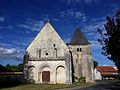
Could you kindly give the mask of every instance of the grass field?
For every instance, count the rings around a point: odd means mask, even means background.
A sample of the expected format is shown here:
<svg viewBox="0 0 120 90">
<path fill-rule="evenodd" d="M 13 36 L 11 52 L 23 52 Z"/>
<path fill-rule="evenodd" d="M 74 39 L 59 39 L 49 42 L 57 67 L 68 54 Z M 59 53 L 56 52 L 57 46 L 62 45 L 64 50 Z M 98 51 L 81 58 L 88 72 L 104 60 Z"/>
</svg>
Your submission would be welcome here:
<svg viewBox="0 0 120 90">
<path fill-rule="evenodd" d="M 67 84 L 27 84 L 22 75 L 0 75 L 0 90 L 53 90 L 65 88 L 80 87 L 87 87 L 95 84 L 91 83 L 81 83 Z"/>
<path fill-rule="evenodd" d="M 12 87 L 2 88 L 0 90 L 52 90 L 66 88 L 79 87 L 86 87 L 94 85 L 95 84 L 89 83 L 82 83 L 78 84 L 70 84 L 72 85 L 66 84 L 33 84 L 21 85 Z"/>
</svg>

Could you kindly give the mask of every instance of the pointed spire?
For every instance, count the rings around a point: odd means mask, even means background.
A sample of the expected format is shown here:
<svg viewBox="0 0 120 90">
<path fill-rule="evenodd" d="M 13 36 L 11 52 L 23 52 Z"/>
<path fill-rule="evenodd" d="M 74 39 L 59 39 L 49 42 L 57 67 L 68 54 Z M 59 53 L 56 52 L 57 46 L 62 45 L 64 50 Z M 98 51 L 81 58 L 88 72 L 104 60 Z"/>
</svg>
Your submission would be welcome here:
<svg viewBox="0 0 120 90">
<path fill-rule="evenodd" d="M 88 45 L 89 43 L 85 36 L 83 34 L 80 30 L 79 26 L 77 24 L 77 27 L 74 34 L 73 35 L 73 36 L 70 42 L 71 45 Z"/>
<path fill-rule="evenodd" d="M 44 22 L 46 23 L 50 23 L 50 20 L 48 19 Z"/>
<path fill-rule="evenodd" d="M 49 18 L 47 21 L 48 22 L 50 22 Z"/>
<path fill-rule="evenodd" d="M 79 28 L 79 25 L 77 25 L 77 28 Z"/>
<path fill-rule="evenodd" d="M 44 25 L 49 25 L 50 24 L 50 20 L 48 19 L 46 20 Z"/>
</svg>

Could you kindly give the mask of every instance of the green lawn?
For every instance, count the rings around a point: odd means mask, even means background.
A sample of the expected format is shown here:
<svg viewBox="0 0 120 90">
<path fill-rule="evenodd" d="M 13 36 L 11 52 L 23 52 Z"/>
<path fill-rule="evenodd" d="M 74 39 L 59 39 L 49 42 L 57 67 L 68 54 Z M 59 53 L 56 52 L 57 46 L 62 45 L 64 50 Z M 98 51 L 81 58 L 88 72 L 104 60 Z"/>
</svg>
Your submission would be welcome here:
<svg viewBox="0 0 120 90">
<path fill-rule="evenodd" d="M 94 85 L 93 83 L 82 83 L 78 84 L 70 84 L 72 85 L 64 84 L 35 84 L 21 85 L 13 87 L 5 88 L 0 89 L 1 90 L 53 90 L 57 89 L 66 88 L 79 87 L 86 87 Z"/>
</svg>

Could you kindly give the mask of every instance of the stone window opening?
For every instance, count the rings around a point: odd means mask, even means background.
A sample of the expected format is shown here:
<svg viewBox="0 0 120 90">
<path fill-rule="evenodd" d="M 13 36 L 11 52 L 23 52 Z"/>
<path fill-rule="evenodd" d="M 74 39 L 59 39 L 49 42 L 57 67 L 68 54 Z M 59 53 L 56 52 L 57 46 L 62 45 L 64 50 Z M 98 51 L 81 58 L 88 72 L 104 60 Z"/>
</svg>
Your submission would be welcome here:
<svg viewBox="0 0 120 90">
<path fill-rule="evenodd" d="M 82 52 L 82 48 L 77 48 L 77 52 Z"/>
<path fill-rule="evenodd" d="M 81 50 L 78 51 L 82 52 L 82 48 L 78 48 Z"/>
<path fill-rule="evenodd" d="M 57 59 L 57 48 L 54 48 L 55 52 L 55 56 Z"/>
<path fill-rule="evenodd" d="M 54 47 L 57 45 L 53 44 Z"/>
<path fill-rule="evenodd" d="M 50 52 L 49 51 L 45 51 L 44 54 L 45 57 L 49 57 L 50 56 Z"/>
<path fill-rule="evenodd" d="M 46 52 L 45 55 L 48 56 L 50 54 Z"/>
<path fill-rule="evenodd" d="M 77 48 L 77 52 L 79 52 L 79 48 Z"/>
<path fill-rule="evenodd" d="M 38 54 L 39 52 L 39 58 L 41 58 L 41 50 L 39 50 Z"/>
</svg>

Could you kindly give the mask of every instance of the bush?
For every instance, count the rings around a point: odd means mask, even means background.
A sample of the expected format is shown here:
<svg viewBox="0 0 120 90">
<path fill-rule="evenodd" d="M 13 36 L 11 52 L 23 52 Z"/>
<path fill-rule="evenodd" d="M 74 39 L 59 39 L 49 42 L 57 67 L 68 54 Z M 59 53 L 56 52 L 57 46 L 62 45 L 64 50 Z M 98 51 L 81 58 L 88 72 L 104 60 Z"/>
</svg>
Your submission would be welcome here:
<svg viewBox="0 0 120 90">
<path fill-rule="evenodd" d="M 85 77 L 81 77 L 79 78 L 78 79 L 78 83 L 85 83 L 86 82 L 86 78 Z"/>
<path fill-rule="evenodd" d="M 119 80 L 120 80 L 120 73 L 118 73 L 118 74 L 115 78 Z"/>
</svg>

